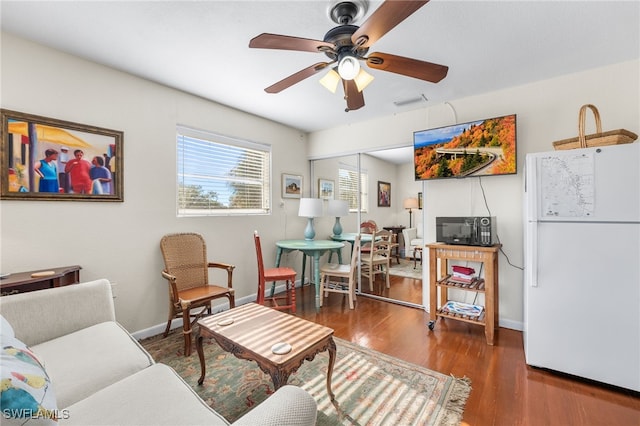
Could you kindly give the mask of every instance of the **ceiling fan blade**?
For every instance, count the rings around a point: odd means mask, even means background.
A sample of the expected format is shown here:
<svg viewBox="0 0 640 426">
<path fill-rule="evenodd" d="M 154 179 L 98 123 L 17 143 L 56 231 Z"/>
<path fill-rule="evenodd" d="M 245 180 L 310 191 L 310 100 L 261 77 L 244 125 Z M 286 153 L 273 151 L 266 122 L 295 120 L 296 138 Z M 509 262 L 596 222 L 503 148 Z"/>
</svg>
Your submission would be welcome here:
<svg viewBox="0 0 640 426">
<path fill-rule="evenodd" d="M 315 74 L 323 69 L 333 62 L 321 62 L 313 65 L 297 72 L 274 84 L 263 90 L 268 93 L 277 93 Z"/>
<path fill-rule="evenodd" d="M 401 1 L 391 0 L 387 0 L 375 10 L 372 14 L 353 34 L 351 39 L 354 45 L 364 47 L 369 47 L 388 32 L 428 2 L 430 0 Z"/>
<path fill-rule="evenodd" d="M 346 111 L 356 110 L 364 106 L 364 98 L 362 92 L 358 91 L 356 84 L 354 80 L 343 80 L 343 84 L 345 96 L 345 99 L 347 103 L 347 107 Z"/>
<path fill-rule="evenodd" d="M 249 47 L 252 48 L 275 49 L 300 51 L 317 52 L 331 51 L 335 49 L 335 45 L 332 43 L 328 43 L 323 41 L 275 34 L 263 33 L 250 40 Z"/>
<path fill-rule="evenodd" d="M 367 64 L 370 68 L 386 71 L 411 77 L 431 82 L 436 83 L 445 78 L 448 72 L 448 67 L 443 65 L 418 60 L 390 54 L 376 52 L 369 55 L 367 59 Z"/>
</svg>

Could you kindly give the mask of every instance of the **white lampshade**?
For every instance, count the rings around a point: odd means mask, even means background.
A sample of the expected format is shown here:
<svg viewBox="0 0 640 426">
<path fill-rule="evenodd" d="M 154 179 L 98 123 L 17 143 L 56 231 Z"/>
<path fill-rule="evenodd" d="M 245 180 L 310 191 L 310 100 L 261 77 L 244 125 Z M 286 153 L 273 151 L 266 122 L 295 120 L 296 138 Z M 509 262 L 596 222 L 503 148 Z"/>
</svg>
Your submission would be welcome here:
<svg viewBox="0 0 640 426">
<path fill-rule="evenodd" d="M 341 200 L 329 199 L 328 204 L 327 215 L 331 217 L 343 217 L 347 216 L 349 212 L 349 208 L 347 200 Z"/>
<path fill-rule="evenodd" d="M 299 211 L 298 215 L 301 217 L 313 218 L 317 217 L 321 217 L 323 214 L 323 208 L 322 199 L 316 198 L 301 198 L 300 200 Z"/>
<path fill-rule="evenodd" d="M 418 200 L 417 198 L 408 198 L 403 201 L 403 208 L 408 209 L 414 209 L 419 207 Z"/>
</svg>

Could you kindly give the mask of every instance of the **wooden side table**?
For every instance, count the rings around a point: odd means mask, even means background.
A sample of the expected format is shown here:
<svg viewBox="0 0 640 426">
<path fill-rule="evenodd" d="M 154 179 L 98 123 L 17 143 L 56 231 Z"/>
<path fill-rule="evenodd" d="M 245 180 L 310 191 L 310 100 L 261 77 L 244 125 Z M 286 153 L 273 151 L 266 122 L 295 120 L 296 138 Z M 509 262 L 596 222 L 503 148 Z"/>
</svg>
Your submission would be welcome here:
<svg viewBox="0 0 640 426">
<path fill-rule="evenodd" d="M 0 296 L 8 295 L 33 291 L 79 283 L 80 279 L 79 274 L 81 267 L 77 265 L 69 266 L 38 270 L 13 273 L 4 278 L 0 279 Z"/>
<path fill-rule="evenodd" d="M 406 226 L 399 225 L 395 226 L 386 226 L 382 228 L 393 233 L 392 242 L 393 244 L 392 249 L 392 257 L 396 258 L 398 264 L 400 264 L 400 247 L 404 247 L 404 243 L 401 243 L 402 239 L 402 231 Z"/>
<path fill-rule="evenodd" d="M 423 254 L 423 248 L 420 246 L 415 246 L 414 249 L 414 269 L 418 268 L 417 267 L 417 261 L 419 257 L 420 263 L 422 266 L 423 262 L 423 257 L 422 252 Z"/>
<path fill-rule="evenodd" d="M 498 254 L 501 244 L 486 247 L 457 245 L 450 245 L 439 243 L 427 244 L 429 252 L 430 318 L 429 329 L 433 331 L 437 317 L 453 319 L 483 326 L 485 330 L 486 342 L 490 345 L 494 345 L 494 334 L 498 327 L 499 310 L 498 295 L 499 290 L 498 281 Z M 445 312 L 441 309 L 447 302 L 448 289 L 454 289 L 484 293 L 485 297 L 484 311 L 477 317 Z M 467 284 L 463 284 L 449 281 L 448 260 L 458 260 L 484 263 L 484 279 L 479 279 Z"/>
</svg>

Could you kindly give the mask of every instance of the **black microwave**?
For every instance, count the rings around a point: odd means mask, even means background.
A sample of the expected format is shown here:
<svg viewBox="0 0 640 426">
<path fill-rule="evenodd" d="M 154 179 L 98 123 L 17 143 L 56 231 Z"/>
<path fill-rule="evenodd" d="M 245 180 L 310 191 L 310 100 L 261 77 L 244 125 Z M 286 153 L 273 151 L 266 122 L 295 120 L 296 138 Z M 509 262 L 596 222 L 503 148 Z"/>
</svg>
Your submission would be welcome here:
<svg viewBox="0 0 640 426">
<path fill-rule="evenodd" d="M 476 246 L 490 246 L 497 243 L 496 224 L 496 217 L 436 217 L 436 240 L 443 243 Z"/>
</svg>

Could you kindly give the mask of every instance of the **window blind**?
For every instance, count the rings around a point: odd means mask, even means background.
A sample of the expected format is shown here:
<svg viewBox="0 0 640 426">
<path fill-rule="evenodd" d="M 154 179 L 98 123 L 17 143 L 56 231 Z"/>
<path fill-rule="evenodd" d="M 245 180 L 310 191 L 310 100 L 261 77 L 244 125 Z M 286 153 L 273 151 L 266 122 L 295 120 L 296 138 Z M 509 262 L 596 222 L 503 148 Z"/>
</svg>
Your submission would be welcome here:
<svg viewBox="0 0 640 426">
<path fill-rule="evenodd" d="M 179 126 L 177 134 L 177 196 L 178 216 L 228 215 L 239 214 L 268 214 L 270 210 L 270 173 L 271 151 L 270 146 L 245 141 Z"/>
<path fill-rule="evenodd" d="M 339 169 L 338 190 L 338 198 L 342 200 L 347 200 L 349 204 L 349 210 L 352 212 L 357 212 L 358 208 L 358 174 L 357 169 L 342 164 Z M 368 204 L 368 194 L 367 190 L 368 186 L 368 175 L 366 171 L 362 170 L 360 176 L 361 190 L 360 194 L 362 202 L 361 212 L 366 213 Z"/>
</svg>

